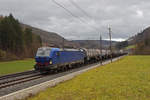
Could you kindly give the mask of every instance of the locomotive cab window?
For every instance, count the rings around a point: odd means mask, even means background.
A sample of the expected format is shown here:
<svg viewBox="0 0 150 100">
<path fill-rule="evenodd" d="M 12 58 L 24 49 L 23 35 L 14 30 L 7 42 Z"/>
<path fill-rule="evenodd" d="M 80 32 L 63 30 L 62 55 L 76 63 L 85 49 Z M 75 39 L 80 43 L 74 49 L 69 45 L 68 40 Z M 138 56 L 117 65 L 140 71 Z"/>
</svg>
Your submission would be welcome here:
<svg viewBox="0 0 150 100">
<path fill-rule="evenodd" d="M 39 48 L 37 52 L 36 56 L 42 57 L 46 57 L 50 55 L 50 49 L 43 48 Z"/>
</svg>

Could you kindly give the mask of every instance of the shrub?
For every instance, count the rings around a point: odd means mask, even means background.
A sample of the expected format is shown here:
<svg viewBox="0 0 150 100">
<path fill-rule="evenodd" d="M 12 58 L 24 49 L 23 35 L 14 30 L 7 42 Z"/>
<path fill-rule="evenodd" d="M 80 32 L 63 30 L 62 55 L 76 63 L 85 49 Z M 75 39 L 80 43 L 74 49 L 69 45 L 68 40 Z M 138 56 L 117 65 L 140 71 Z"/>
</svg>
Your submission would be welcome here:
<svg viewBox="0 0 150 100">
<path fill-rule="evenodd" d="M 5 59 L 6 57 L 6 52 L 0 49 L 0 59 Z"/>
</svg>

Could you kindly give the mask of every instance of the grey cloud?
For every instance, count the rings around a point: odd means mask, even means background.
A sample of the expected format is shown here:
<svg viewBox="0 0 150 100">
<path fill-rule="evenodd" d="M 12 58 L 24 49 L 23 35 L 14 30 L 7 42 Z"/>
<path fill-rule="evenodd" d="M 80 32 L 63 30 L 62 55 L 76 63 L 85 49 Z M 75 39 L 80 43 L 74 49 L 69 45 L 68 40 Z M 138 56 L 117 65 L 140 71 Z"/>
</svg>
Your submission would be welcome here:
<svg viewBox="0 0 150 100">
<path fill-rule="evenodd" d="M 110 25 L 112 28 L 112 37 L 119 40 L 122 39 L 126 39 L 131 36 L 134 35 L 142 29 L 148 27 L 150 23 L 150 18 L 149 20 L 150 14 L 149 10 L 150 8 L 150 1 L 148 0 L 72 0 L 75 2 L 83 9 L 89 14 L 90 18 L 74 7 L 69 1 L 70 0 L 54 0 L 62 4 L 74 14 L 78 16 L 80 18 L 86 22 L 84 23 L 72 16 L 61 8 L 59 7 L 50 0 L 0 0 L 0 14 L 7 15 L 11 13 L 22 22 L 45 30 L 50 31 L 56 32 L 68 39 L 99 39 L 99 34 L 102 34 L 103 38 L 106 39 L 108 38 L 108 26 Z M 93 29 L 93 27 L 97 28 L 99 31 Z"/>
</svg>

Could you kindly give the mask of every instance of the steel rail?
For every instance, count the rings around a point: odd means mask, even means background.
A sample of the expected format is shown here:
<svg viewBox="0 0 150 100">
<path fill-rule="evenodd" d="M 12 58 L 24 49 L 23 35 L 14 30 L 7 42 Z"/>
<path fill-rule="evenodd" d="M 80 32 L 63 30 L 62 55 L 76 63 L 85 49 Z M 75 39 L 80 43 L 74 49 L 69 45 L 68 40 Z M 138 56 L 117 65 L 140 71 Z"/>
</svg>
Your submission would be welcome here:
<svg viewBox="0 0 150 100">
<path fill-rule="evenodd" d="M 44 77 L 43 75 L 38 74 L 36 75 L 31 76 L 18 79 L 7 82 L 1 83 L 0 85 L 0 89 L 8 87 L 19 84 L 29 81 L 37 79 Z"/>
</svg>

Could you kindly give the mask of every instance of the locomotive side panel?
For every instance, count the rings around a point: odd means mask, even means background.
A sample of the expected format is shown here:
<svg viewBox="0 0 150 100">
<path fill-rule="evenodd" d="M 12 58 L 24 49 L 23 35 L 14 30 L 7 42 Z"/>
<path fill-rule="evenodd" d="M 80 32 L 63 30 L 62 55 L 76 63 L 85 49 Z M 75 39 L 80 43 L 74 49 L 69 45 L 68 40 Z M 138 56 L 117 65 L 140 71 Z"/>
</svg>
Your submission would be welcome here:
<svg viewBox="0 0 150 100">
<path fill-rule="evenodd" d="M 53 64 L 59 64 L 57 65 L 62 64 L 75 62 L 84 61 L 84 57 L 85 57 L 84 53 L 80 51 L 59 51 L 55 52 L 55 53 L 52 58 Z"/>
<path fill-rule="evenodd" d="M 84 59 L 86 55 L 84 51 L 83 50 L 73 49 L 63 49 L 55 48 L 51 48 L 49 54 L 47 54 L 47 55 L 43 57 L 43 55 L 41 54 L 42 55 L 37 55 L 36 58 L 36 62 L 37 64 L 35 65 L 35 69 L 41 71 L 46 71 L 59 70 L 62 68 L 62 69 L 67 66 L 70 66 L 72 64 L 80 64 L 84 63 Z M 45 48 L 42 48 L 40 49 L 44 51 L 41 51 L 41 53 L 45 52 Z M 48 58 L 48 60 L 45 59 Z"/>
</svg>

